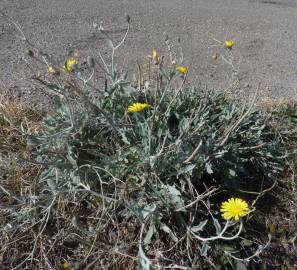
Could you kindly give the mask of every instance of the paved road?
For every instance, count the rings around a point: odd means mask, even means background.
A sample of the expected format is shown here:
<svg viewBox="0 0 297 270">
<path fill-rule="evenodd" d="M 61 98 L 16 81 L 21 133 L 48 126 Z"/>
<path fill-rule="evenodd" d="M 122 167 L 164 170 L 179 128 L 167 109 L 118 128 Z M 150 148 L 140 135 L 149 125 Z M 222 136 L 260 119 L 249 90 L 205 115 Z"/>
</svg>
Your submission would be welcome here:
<svg viewBox="0 0 297 270">
<path fill-rule="evenodd" d="M 0 8 L 18 22 L 32 41 L 57 57 L 63 59 L 69 47 L 84 56 L 89 54 L 91 50 L 102 48 L 104 43 L 98 34 L 94 33 L 92 26 L 94 22 L 101 22 L 112 31 L 116 38 L 124 33 L 123 16 L 126 11 L 132 18 L 132 28 L 125 45 L 120 56 L 125 65 L 129 65 L 132 71 L 135 58 L 144 59 L 153 47 L 165 54 L 166 48 L 164 44 L 164 32 L 172 38 L 180 36 L 182 40 L 186 64 L 191 66 L 191 80 L 200 81 L 211 87 L 222 89 L 226 88 L 230 83 L 230 68 L 220 60 L 215 60 L 211 57 L 221 50 L 215 40 L 233 39 L 238 43 L 234 49 L 235 63 L 240 60 L 239 76 L 242 82 L 241 92 L 251 92 L 260 80 L 267 89 L 264 95 L 271 95 L 275 97 L 295 97 L 297 84 L 297 0 L 157 0 L 0 0 Z M 12 28 L 0 17 L 0 82 L 10 89 L 14 88 L 16 84 L 21 86 L 21 82 L 25 75 L 23 67 L 19 61 L 21 54 L 21 44 L 14 36 Z"/>
</svg>

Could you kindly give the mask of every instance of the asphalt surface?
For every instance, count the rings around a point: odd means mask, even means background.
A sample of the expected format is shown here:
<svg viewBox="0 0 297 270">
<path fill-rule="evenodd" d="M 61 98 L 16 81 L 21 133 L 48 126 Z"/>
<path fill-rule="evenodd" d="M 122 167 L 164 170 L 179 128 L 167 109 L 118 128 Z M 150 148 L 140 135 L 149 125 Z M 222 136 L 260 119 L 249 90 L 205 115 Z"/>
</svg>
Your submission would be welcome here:
<svg viewBox="0 0 297 270">
<path fill-rule="evenodd" d="M 152 49 L 156 48 L 162 53 L 166 53 L 166 47 L 164 41 L 164 35 L 168 35 L 173 40 L 180 36 L 182 44 L 185 64 L 190 66 L 190 80 L 195 83 L 199 81 L 209 88 L 224 89 L 230 85 L 231 68 L 220 59 L 214 60 L 213 56 L 222 52 L 221 48 L 216 40 L 234 39 L 236 43 L 234 50 L 234 62 L 237 68 L 240 61 L 239 76 L 241 83 L 240 92 L 252 93 L 258 83 L 262 82 L 263 97 L 270 96 L 274 98 L 295 98 L 297 85 L 297 0 L 144 0 L 0 0 L 0 9 L 20 24 L 24 32 L 35 45 L 41 47 L 57 59 L 64 59 L 69 50 L 78 53 L 81 57 L 86 56 L 99 49 L 105 53 L 109 50 L 104 41 L 98 33 L 94 32 L 93 23 L 102 23 L 117 40 L 124 33 L 125 25 L 124 13 L 129 13 L 132 19 L 131 30 L 126 42 L 117 56 L 121 63 L 132 72 L 135 70 L 135 61 L 145 59 Z M 15 36 L 15 29 L 0 16 L 0 89 L 24 92 L 23 82 L 27 75 L 25 67 L 21 61 L 24 46 Z M 24 91 L 30 96 L 37 94 L 33 88 Z"/>
</svg>

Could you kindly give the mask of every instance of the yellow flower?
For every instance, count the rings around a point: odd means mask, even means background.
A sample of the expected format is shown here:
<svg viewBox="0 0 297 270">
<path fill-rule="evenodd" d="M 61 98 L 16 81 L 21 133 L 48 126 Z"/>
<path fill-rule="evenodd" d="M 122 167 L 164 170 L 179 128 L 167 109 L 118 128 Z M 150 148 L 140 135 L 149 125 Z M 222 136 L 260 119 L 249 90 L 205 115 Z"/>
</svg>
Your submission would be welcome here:
<svg viewBox="0 0 297 270">
<path fill-rule="evenodd" d="M 69 58 L 71 59 L 66 60 L 63 67 L 65 71 L 69 72 L 73 72 L 75 68 L 75 67 L 78 63 L 79 62 L 75 59 L 73 58 Z"/>
<path fill-rule="evenodd" d="M 48 72 L 53 75 L 57 75 L 58 74 L 58 70 L 53 66 L 51 64 L 48 68 Z"/>
<path fill-rule="evenodd" d="M 161 59 L 160 55 L 158 54 L 156 50 L 153 50 L 151 54 L 152 59 L 157 63 L 159 63 Z"/>
<path fill-rule="evenodd" d="M 184 66 L 177 66 L 176 68 L 176 72 L 177 71 L 182 74 L 184 74 L 184 75 L 188 73 L 188 67 Z"/>
<path fill-rule="evenodd" d="M 65 269 L 66 270 L 71 268 L 70 263 L 66 261 L 66 262 L 63 263 L 63 269 Z"/>
<path fill-rule="evenodd" d="M 225 47 L 229 49 L 233 49 L 231 48 L 235 45 L 235 41 L 231 40 L 227 40 L 226 42 L 225 40 Z"/>
<path fill-rule="evenodd" d="M 128 111 L 129 112 L 140 112 L 146 109 L 152 107 L 147 103 L 134 103 L 130 105 L 129 104 Z"/>
<path fill-rule="evenodd" d="M 275 234 L 276 230 L 276 228 L 275 224 L 270 224 L 268 225 L 269 231 L 270 234 Z"/>
<path fill-rule="evenodd" d="M 242 217 L 246 215 L 247 215 L 250 210 L 247 202 L 239 198 L 231 198 L 227 201 L 223 202 L 221 206 L 220 211 L 222 212 L 222 216 L 227 220 L 233 219 L 233 217 L 235 221 L 237 221 Z"/>
</svg>

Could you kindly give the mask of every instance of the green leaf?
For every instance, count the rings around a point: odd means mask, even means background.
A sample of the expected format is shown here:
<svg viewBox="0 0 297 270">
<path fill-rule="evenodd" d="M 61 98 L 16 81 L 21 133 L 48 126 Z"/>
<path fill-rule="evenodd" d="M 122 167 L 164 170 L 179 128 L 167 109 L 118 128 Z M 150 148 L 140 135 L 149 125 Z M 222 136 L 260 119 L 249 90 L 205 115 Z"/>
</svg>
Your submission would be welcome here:
<svg viewBox="0 0 297 270">
<path fill-rule="evenodd" d="M 202 241 L 202 248 L 201 246 L 200 252 L 201 256 L 206 257 L 207 255 L 207 253 L 210 248 L 210 247 L 205 240 L 203 243 Z"/>
<path fill-rule="evenodd" d="M 141 214 L 143 219 L 146 219 L 148 216 L 153 214 L 156 209 L 156 204 L 151 204 L 153 205 L 149 205 L 141 209 Z"/>
<path fill-rule="evenodd" d="M 222 247 L 223 251 L 230 253 L 235 253 L 238 251 L 236 249 L 230 246 L 225 245 Z"/>
<path fill-rule="evenodd" d="M 253 245 L 253 242 L 247 239 L 243 239 L 241 242 L 242 245 L 248 247 Z"/>
<path fill-rule="evenodd" d="M 112 39 L 106 38 L 107 43 L 110 48 L 113 48 L 114 46 L 112 41 L 110 40 Z"/>
<path fill-rule="evenodd" d="M 157 230 L 156 229 L 155 222 L 152 220 L 150 224 L 150 226 L 146 235 L 144 239 L 144 244 L 145 246 L 149 244 L 150 244 L 151 240 L 152 237 Z"/>
<path fill-rule="evenodd" d="M 185 166 L 178 170 L 177 176 L 187 173 L 190 173 L 188 174 L 192 175 L 192 172 L 195 167 L 196 167 L 196 164 L 192 164 Z"/>
<path fill-rule="evenodd" d="M 230 169 L 229 170 L 229 175 L 233 177 L 235 177 L 236 176 L 236 172 L 234 170 Z"/>
<path fill-rule="evenodd" d="M 234 269 L 239 270 L 247 270 L 248 269 L 246 263 L 242 261 L 237 261 L 235 262 L 236 264 L 236 268 Z"/>
<path fill-rule="evenodd" d="M 178 242 L 178 239 L 173 232 L 166 224 L 162 223 L 161 224 L 160 229 L 169 234 L 170 238 L 175 242 Z"/>
<path fill-rule="evenodd" d="M 40 139 L 34 136 L 28 136 L 27 141 L 27 145 L 33 147 L 37 146 L 45 142 L 44 141 L 43 139 Z"/>
<path fill-rule="evenodd" d="M 137 90 L 135 88 L 128 85 L 127 85 L 123 87 L 123 96 L 127 96 L 128 97 L 132 95 L 133 94 L 137 93 Z"/>
<path fill-rule="evenodd" d="M 220 235 L 221 229 L 222 231 L 221 226 L 217 219 L 214 218 L 213 221 L 214 225 L 216 229 L 216 234 L 218 235 L 219 233 Z"/>
<path fill-rule="evenodd" d="M 210 163 L 206 163 L 205 165 L 207 173 L 209 174 L 213 174 L 213 172 L 212 165 Z"/>
<path fill-rule="evenodd" d="M 208 223 L 208 220 L 203 220 L 205 221 L 201 221 L 197 226 L 193 226 L 191 229 L 192 232 L 196 233 L 203 230 L 204 226 Z"/>
<path fill-rule="evenodd" d="M 173 185 L 168 185 L 166 186 L 169 193 L 171 195 L 170 198 L 171 203 L 175 205 L 176 207 L 180 208 L 184 206 L 184 202 L 181 195 L 180 191 Z"/>
<path fill-rule="evenodd" d="M 56 194 L 56 188 L 57 188 L 56 184 L 52 178 L 47 178 L 46 180 L 49 187 L 51 191 L 55 194 Z"/>
<path fill-rule="evenodd" d="M 151 263 L 149 259 L 147 257 L 143 251 L 142 247 L 140 246 L 139 245 L 138 257 L 137 255 L 138 261 L 138 269 L 141 270 L 152 270 Z"/>
<path fill-rule="evenodd" d="M 180 196 L 181 194 L 179 190 L 178 191 L 174 185 L 167 185 L 168 190 L 171 195 L 176 196 Z"/>
<path fill-rule="evenodd" d="M 122 141 L 126 144 L 130 145 L 130 143 L 126 135 L 126 130 L 124 129 L 121 130 L 120 128 L 118 131 L 122 138 Z"/>
</svg>

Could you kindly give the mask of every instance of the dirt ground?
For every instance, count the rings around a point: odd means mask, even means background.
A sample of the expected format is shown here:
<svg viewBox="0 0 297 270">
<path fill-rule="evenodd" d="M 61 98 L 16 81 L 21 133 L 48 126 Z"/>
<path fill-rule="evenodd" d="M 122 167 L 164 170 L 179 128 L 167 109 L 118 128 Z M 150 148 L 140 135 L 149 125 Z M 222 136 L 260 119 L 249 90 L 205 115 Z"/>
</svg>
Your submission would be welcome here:
<svg viewBox="0 0 297 270">
<path fill-rule="evenodd" d="M 19 23 L 26 34 L 38 47 L 42 47 L 51 55 L 62 62 L 69 51 L 77 52 L 82 56 L 88 55 L 100 48 L 107 54 L 106 45 L 98 33 L 94 32 L 93 23 L 102 23 L 117 39 L 124 33 L 125 27 L 124 13 L 129 13 L 132 19 L 131 31 L 126 42 L 119 55 L 124 66 L 128 66 L 131 71 L 135 70 L 135 60 L 143 61 L 154 47 L 163 53 L 167 50 L 164 41 L 165 34 L 175 40 L 179 35 L 182 42 L 185 59 L 184 63 L 191 67 L 190 80 L 200 82 L 210 88 L 223 89 L 230 85 L 230 67 L 220 60 L 214 60 L 212 56 L 221 51 L 217 40 L 234 39 L 237 43 L 234 49 L 236 68 L 240 61 L 239 74 L 241 81 L 241 92 L 250 93 L 254 90 L 258 82 L 262 82 L 263 96 L 271 96 L 275 98 L 295 98 L 297 82 L 297 0 L 161 0 L 7 0 L 0 0 L 0 9 Z M 9 91 L 21 92 L 33 96 L 38 94 L 34 88 L 28 88 L 24 91 L 26 72 L 21 60 L 23 53 L 21 42 L 16 38 L 14 29 L 0 15 L 0 87 Z"/>
</svg>

